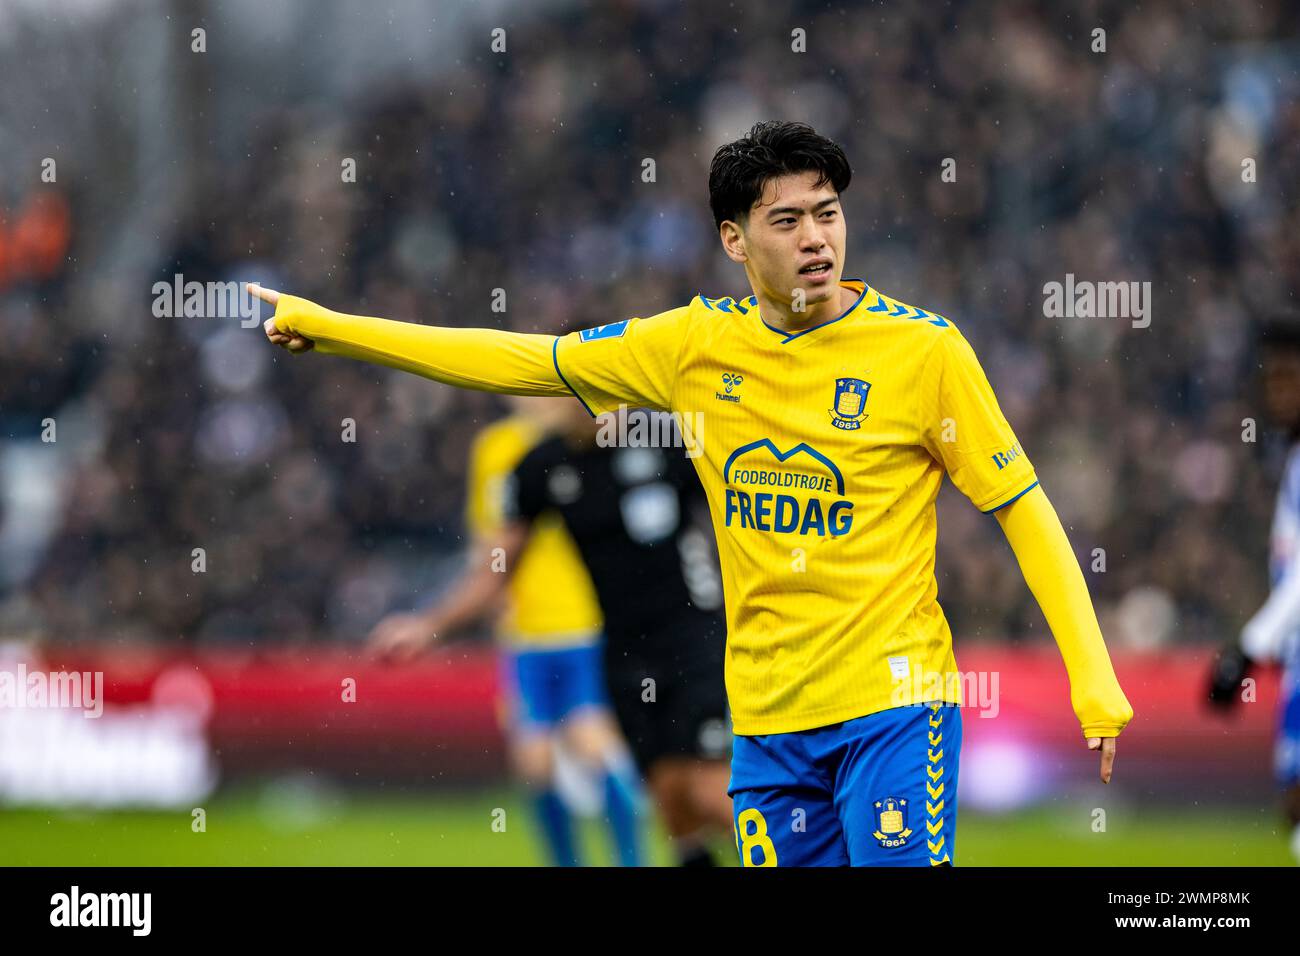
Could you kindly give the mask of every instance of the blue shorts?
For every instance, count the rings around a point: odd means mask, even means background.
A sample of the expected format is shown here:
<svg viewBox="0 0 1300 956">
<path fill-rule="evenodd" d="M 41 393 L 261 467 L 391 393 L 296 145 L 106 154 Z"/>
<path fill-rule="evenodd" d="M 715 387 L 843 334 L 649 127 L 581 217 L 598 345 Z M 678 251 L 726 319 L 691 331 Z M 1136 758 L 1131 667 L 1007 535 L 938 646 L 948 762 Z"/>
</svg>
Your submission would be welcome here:
<svg viewBox="0 0 1300 956">
<path fill-rule="evenodd" d="M 502 657 L 502 682 L 505 693 L 510 723 L 520 730 L 549 730 L 580 708 L 609 706 L 604 684 L 601 644 L 597 643 L 551 649 L 505 650 Z"/>
<path fill-rule="evenodd" d="M 733 796 L 736 839 L 742 866 L 927 866 L 953 863 L 958 769 L 962 730 L 960 708 L 951 704 L 932 703 L 899 707 L 821 728 L 791 733 L 735 737 L 729 793 Z"/>
<path fill-rule="evenodd" d="M 1286 789 L 1300 784 L 1300 662 L 1292 661 L 1284 671 L 1279 692 L 1280 702 L 1277 736 L 1275 744 L 1275 773 L 1279 787 Z"/>
</svg>

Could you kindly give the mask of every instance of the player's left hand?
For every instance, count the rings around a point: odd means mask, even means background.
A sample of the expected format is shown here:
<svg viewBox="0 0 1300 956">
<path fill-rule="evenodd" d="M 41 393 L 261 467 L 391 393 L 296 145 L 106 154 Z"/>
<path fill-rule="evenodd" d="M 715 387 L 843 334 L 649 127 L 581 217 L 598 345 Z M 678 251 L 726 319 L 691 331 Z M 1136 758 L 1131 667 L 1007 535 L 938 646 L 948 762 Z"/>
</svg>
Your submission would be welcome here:
<svg viewBox="0 0 1300 956">
<path fill-rule="evenodd" d="M 1086 740 L 1087 745 L 1090 750 L 1101 750 L 1101 758 L 1100 775 L 1103 783 L 1110 783 L 1116 751 L 1116 737 L 1091 737 Z"/>
</svg>

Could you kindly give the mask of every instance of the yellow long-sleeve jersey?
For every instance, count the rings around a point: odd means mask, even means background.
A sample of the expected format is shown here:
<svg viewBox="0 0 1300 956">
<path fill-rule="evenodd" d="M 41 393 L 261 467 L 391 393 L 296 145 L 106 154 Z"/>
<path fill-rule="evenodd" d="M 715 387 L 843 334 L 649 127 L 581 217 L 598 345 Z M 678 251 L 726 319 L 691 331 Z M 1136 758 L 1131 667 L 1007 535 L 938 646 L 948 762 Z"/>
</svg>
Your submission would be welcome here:
<svg viewBox="0 0 1300 956">
<path fill-rule="evenodd" d="M 465 329 L 441 329 L 333 313 L 300 299 L 282 297 L 275 318 L 277 328 L 311 338 L 319 350 L 368 359 L 464 387 L 538 395 L 574 394 L 595 414 L 625 405 L 666 410 L 678 414 L 711 508 L 723 570 L 728 629 L 726 681 L 736 734 L 755 735 L 812 729 L 908 703 L 935 700 L 961 701 L 950 631 L 938 602 L 934 570 L 936 527 L 934 503 L 945 472 L 977 507 L 992 514 L 1023 496 L 1041 497 L 1034 469 L 1005 418 L 969 344 L 948 318 L 890 299 L 861 280 L 843 282 L 858 298 L 841 317 L 789 334 L 766 323 L 755 300 L 695 298 L 689 304 L 651 317 L 629 319 L 559 338 Z M 1035 589 L 1052 626 L 1071 677 L 1077 713 L 1086 736 L 1116 736 L 1132 715 L 1109 662 L 1074 555 L 1046 527 L 1056 516 L 1033 505 L 1026 520 L 1003 524 L 1022 565 L 1028 555 L 1060 572 L 1065 585 Z"/>
</svg>

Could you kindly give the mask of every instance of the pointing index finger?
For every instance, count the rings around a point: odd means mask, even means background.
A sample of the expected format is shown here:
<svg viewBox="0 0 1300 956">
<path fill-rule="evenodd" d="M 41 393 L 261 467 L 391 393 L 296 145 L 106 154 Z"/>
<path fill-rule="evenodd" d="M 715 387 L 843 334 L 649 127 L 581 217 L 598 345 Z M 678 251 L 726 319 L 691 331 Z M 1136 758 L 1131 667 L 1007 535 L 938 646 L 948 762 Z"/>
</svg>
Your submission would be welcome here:
<svg viewBox="0 0 1300 956">
<path fill-rule="evenodd" d="M 273 305 L 277 304 L 280 294 L 278 291 L 268 288 L 263 287 L 259 284 L 255 283 L 247 283 L 246 287 L 251 294 L 264 301 Z"/>
<path fill-rule="evenodd" d="M 1100 770 L 1100 775 L 1103 782 L 1108 784 L 1112 777 L 1116 751 L 1116 739 L 1112 737 L 1099 739 L 1099 747 L 1091 749 L 1100 749 L 1101 753 Z"/>
</svg>

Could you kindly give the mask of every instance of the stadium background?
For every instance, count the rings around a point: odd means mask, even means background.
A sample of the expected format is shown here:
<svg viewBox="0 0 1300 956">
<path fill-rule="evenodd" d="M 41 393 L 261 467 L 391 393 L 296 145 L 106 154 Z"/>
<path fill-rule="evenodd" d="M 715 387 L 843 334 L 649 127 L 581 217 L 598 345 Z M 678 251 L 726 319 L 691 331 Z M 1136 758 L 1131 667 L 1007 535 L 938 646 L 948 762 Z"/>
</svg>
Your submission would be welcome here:
<svg viewBox="0 0 1300 956">
<path fill-rule="evenodd" d="M 0 661 L 104 671 L 110 708 L 101 722 L 0 712 L 0 863 L 530 863 L 538 858 L 521 802 L 509 790 L 493 712 L 494 669 L 486 634 L 451 645 L 409 670 L 376 667 L 356 651 L 383 612 L 430 599 L 460 566 L 465 451 L 476 429 L 502 412 L 501 401 L 358 364 L 282 356 L 231 317 L 155 318 L 153 282 L 257 280 L 353 311 L 441 323 L 550 331 L 574 317 L 594 325 L 744 288 L 713 238 L 704 180 L 712 150 L 762 118 L 803 119 L 844 145 L 856 172 L 847 200 L 849 274 L 956 319 L 972 341 L 1087 570 L 1102 547 L 1107 565 L 1087 578 L 1137 720 L 1121 739 L 1114 784 L 1104 791 L 1078 738 L 1058 655 L 999 530 L 946 487 L 940 503 L 939 589 L 963 669 L 1000 673 L 1000 716 L 968 716 L 959 850 L 963 863 L 1287 863 L 1268 769 L 1277 675 L 1262 674 L 1258 701 L 1227 721 L 1208 717 L 1196 702 L 1211 646 L 1234 634 L 1266 594 L 1266 533 L 1283 449 L 1263 420 L 1252 335 L 1259 315 L 1300 288 L 1300 48 L 1292 4 L 961 3 L 949 5 L 611 2 L 178 3 L 81 0 L 51 12 L 38 3 L 0 3 L 0 156 Z M 1042 286 L 1070 274 L 1098 281 L 1151 281 L 1152 323 L 1044 316 Z M 339 702 L 340 675 L 357 679 L 357 703 Z M 510 295 L 505 316 L 489 309 L 495 288 Z M 1242 441 L 1245 418 L 1260 419 L 1259 441 Z M 341 419 L 357 421 L 357 442 L 340 441 Z M 806 30 L 807 53 L 791 52 L 792 29 Z M 343 159 L 356 159 L 356 183 L 341 182 Z M 494 807 L 519 824 L 492 832 Z M 489 48 L 495 27 L 506 29 L 507 52 Z M 656 159 L 656 182 L 641 181 L 643 158 Z M 208 832 L 194 833 L 191 809 L 202 806 Z M 956 159 L 956 183 L 939 178 L 946 157 Z M 1257 182 L 1242 182 L 1245 157 L 1257 161 Z M 1106 53 L 1092 52 L 1094 28 L 1106 29 Z M 207 571 L 192 571 L 193 548 L 206 550 Z"/>
</svg>

